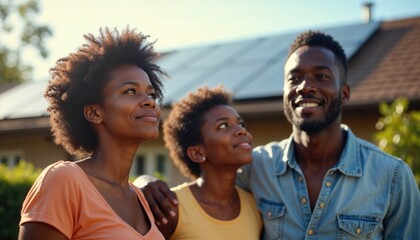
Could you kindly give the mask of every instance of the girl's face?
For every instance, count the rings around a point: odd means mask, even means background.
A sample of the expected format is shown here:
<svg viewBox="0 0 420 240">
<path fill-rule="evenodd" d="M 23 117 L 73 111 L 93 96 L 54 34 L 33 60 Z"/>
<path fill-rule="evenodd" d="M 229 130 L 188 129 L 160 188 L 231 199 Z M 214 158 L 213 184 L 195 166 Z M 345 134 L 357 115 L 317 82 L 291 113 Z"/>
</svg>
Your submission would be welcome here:
<svg viewBox="0 0 420 240">
<path fill-rule="evenodd" d="M 203 115 L 204 123 L 201 128 L 204 143 L 203 146 L 205 151 L 206 161 L 210 164 L 226 167 L 232 166 L 235 170 L 239 167 L 252 161 L 252 136 L 245 127 L 243 119 L 239 115 L 233 107 L 226 105 L 219 105 L 212 108 Z"/>
<path fill-rule="evenodd" d="M 110 73 L 110 79 L 103 89 L 103 93 L 104 99 L 101 105 L 102 113 L 102 124 L 112 136 L 139 140 L 143 141 L 157 138 L 159 133 L 159 119 L 161 111 L 159 106 L 155 101 L 156 97 L 154 89 L 147 74 L 138 66 L 130 64 L 127 64 L 114 68 Z"/>
</svg>

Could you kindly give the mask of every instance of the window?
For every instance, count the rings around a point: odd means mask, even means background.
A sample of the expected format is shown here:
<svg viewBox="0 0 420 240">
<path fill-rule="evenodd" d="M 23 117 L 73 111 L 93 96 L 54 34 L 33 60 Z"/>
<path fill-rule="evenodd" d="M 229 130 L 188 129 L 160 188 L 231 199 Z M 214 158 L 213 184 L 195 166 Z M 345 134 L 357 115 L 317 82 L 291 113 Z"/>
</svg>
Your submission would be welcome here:
<svg viewBox="0 0 420 240">
<path fill-rule="evenodd" d="M 23 155 L 21 151 L 0 151 L 0 164 L 4 164 L 5 165 L 9 168 L 13 168 L 14 167 L 18 164 L 21 159 L 23 159 Z"/>
<path fill-rule="evenodd" d="M 135 173 L 136 175 L 140 175 L 144 173 L 145 157 L 144 155 L 137 155 L 135 158 Z"/>
<path fill-rule="evenodd" d="M 138 153 L 134 158 L 134 160 L 130 175 L 134 176 L 138 176 L 143 175 L 145 174 L 154 176 L 157 172 L 158 173 L 162 175 L 166 175 L 169 173 L 169 169 L 170 165 L 169 160 L 166 154 L 162 153 L 151 152 L 149 153 Z"/>
<path fill-rule="evenodd" d="M 160 154 L 158 156 L 157 154 L 156 161 L 156 171 L 163 174 L 167 172 L 166 170 L 165 161 L 165 156 Z"/>
</svg>

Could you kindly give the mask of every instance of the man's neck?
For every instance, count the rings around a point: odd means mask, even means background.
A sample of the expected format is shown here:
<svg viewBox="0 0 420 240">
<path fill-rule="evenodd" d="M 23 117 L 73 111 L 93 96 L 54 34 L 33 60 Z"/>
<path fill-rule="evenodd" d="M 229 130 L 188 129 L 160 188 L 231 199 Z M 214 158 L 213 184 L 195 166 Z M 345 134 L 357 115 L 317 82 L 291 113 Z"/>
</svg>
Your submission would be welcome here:
<svg viewBox="0 0 420 240">
<path fill-rule="evenodd" d="M 314 133 L 310 133 L 297 129 L 293 129 L 294 140 L 296 155 L 297 160 L 300 165 L 304 165 L 308 167 L 330 167 L 334 165 L 338 162 L 345 144 L 346 138 L 345 134 L 340 127 L 340 125 L 332 125 L 327 128 L 321 131 Z"/>
</svg>

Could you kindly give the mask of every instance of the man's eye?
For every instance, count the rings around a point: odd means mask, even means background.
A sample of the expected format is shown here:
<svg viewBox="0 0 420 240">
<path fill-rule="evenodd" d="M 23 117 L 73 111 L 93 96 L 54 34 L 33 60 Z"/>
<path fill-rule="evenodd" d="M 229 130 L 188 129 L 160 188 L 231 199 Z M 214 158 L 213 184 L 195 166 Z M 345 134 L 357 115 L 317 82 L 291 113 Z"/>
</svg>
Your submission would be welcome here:
<svg viewBox="0 0 420 240">
<path fill-rule="evenodd" d="M 329 79 L 329 76 L 324 74 L 322 74 L 318 75 L 319 80 L 320 79 L 324 79 L 323 80 Z"/>
<path fill-rule="evenodd" d="M 246 126 L 245 122 L 240 122 L 239 125 L 244 128 L 246 128 Z"/>
<path fill-rule="evenodd" d="M 219 129 L 224 129 L 228 127 L 228 124 L 226 123 L 221 124 L 218 128 Z"/>
<path fill-rule="evenodd" d="M 299 77 L 295 76 L 290 76 L 288 79 L 288 81 L 292 82 L 296 82 L 299 81 Z"/>
</svg>

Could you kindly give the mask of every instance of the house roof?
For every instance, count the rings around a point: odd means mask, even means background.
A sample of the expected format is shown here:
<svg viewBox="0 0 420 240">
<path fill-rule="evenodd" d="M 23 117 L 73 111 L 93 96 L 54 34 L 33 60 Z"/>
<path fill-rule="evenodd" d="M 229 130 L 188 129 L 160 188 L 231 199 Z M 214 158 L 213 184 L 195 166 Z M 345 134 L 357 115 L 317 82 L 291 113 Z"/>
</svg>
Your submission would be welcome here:
<svg viewBox="0 0 420 240">
<path fill-rule="evenodd" d="M 413 101 L 420 102 L 420 17 L 414 17 L 405 19 L 387 22 L 383 22 L 372 36 L 354 56 L 349 63 L 349 77 L 348 81 L 351 87 L 351 99 L 350 104 L 357 105 L 361 105 L 385 101 L 389 102 L 400 96 L 404 96 Z"/>
<path fill-rule="evenodd" d="M 223 83 L 227 88 L 234 92 L 234 101 L 239 102 L 261 102 L 261 100 L 281 99 L 283 84 L 283 67 L 288 48 L 292 41 L 301 32 L 295 32 L 232 42 L 206 45 L 174 50 L 163 54 L 157 63 L 167 71 L 171 78 L 164 82 L 165 106 L 178 100 L 188 93 L 203 85 L 212 87 Z M 332 35 L 343 47 L 349 60 L 349 77 L 348 81 L 352 88 L 351 105 L 377 104 L 378 102 L 391 100 L 399 96 L 405 96 L 412 100 L 420 100 L 420 68 L 418 64 L 420 57 L 420 17 L 389 22 L 347 25 L 333 28 L 319 29 Z M 38 117 L 48 116 L 47 103 L 43 96 L 48 81 L 25 82 L 0 94 L 0 123 L 6 120 L 27 119 Z M 261 111 L 260 105 L 252 107 L 256 112 Z M 271 107 L 269 111 L 279 111 Z"/>
</svg>

